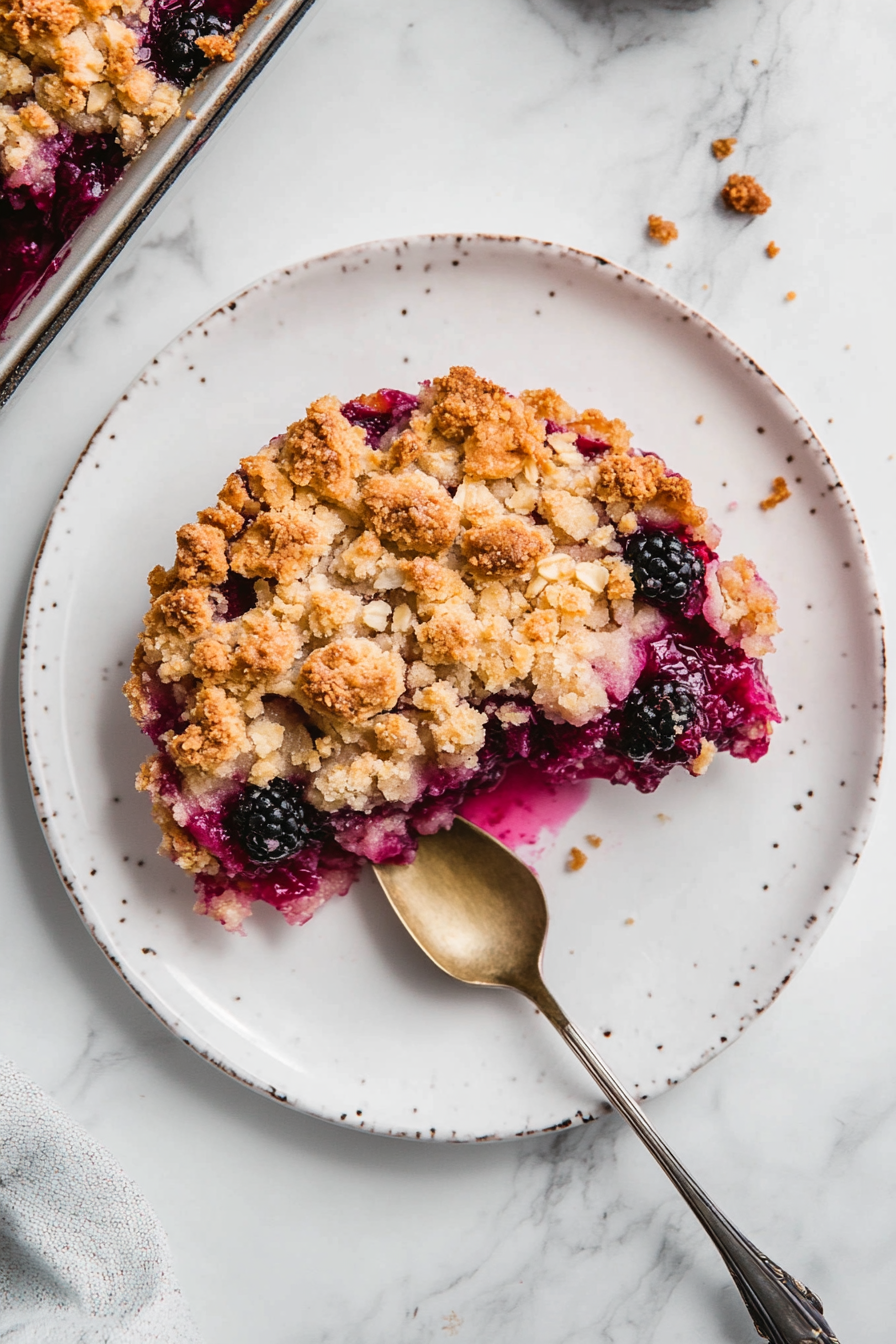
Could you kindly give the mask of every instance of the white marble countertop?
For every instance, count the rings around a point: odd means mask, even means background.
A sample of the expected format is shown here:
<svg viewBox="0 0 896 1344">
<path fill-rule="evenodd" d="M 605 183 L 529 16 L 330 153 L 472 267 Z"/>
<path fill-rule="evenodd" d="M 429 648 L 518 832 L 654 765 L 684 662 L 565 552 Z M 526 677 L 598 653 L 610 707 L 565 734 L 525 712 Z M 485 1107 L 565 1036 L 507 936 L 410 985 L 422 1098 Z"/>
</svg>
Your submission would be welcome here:
<svg viewBox="0 0 896 1344">
<path fill-rule="evenodd" d="M 3 483 L 2 907 L 0 1048 L 116 1154 L 156 1207 L 170 1235 L 181 1281 L 205 1337 L 216 1344 L 407 1343 L 445 1339 L 562 1344 L 598 1339 L 620 1344 L 756 1338 L 711 1247 L 634 1140 L 612 1119 L 555 1138 L 468 1149 L 373 1139 L 301 1117 L 241 1088 L 188 1052 L 134 999 L 90 940 L 57 879 L 34 815 L 18 742 L 17 649 L 26 582 L 45 520 L 77 453 L 115 398 L 158 348 L 218 299 L 274 267 L 360 240 L 441 229 L 522 233 L 596 250 L 661 282 L 721 325 L 780 381 L 826 438 L 864 522 L 887 604 L 896 573 L 892 512 L 896 475 L 891 429 L 896 188 L 887 136 L 896 116 L 896 18 L 887 0 L 850 8 L 831 0 L 328 0 L 295 36 L 136 237 L 0 417 Z M 655 1121 L 721 1204 L 759 1244 L 816 1288 L 845 1344 L 886 1338 L 891 1318 L 887 1268 L 896 1253 L 895 928 L 888 849 L 896 803 L 885 787 L 881 816 L 846 903 L 805 970 L 735 1048 L 650 1108 Z M 713 203 L 723 171 L 708 152 L 712 137 L 738 135 L 736 170 L 754 172 L 775 198 L 763 222 L 725 216 Z M 682 237 L 666 250 L 644 240 L 649 211 L 675 219 Z M 761 251 L 770 237 L 783 249 L 773 263 Z"/>
</svg>

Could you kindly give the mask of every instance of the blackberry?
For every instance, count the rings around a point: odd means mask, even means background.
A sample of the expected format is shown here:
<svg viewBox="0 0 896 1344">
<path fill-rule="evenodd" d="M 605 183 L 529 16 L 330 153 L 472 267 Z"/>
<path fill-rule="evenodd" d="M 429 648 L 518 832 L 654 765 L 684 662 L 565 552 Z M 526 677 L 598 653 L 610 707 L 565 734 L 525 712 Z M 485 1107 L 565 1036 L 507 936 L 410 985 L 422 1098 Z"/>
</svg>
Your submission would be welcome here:
<svg viewBox="0 0 896 1344">
<path fill-rule="evenodd" d="M 693 723 L 697 713 L 697 705 L 693 696 L 681 684 L 668 680 L 657 680 L 643 687 L 636 687 L 626 702 L 619 734 L 620 748 L 632 761 L 642 761 L 652 756 L 668 756 L 674 749 L 681 734 Z"/>
<path fill-rule="evenodd" d="M 697 583 L 703 579 L 705 568 L 703 561 L 687 544 L 670 532 L 657 530 L 635 533 L 625 544 L 625 558 L 631 567 L 633 580 L 637 595 L 658 606 L 680 606 L 687 600 Z"/>
<path fill-rule="evenodd" d="M 154 67 L 164 78 L 182 87 L 190 85 L 208 63 L 208 59 L 196 44 L 197 38 L 215 35 L 223 35 L 230 31 L 230 25 L 215 15 L 201 12 L 201 0 L 187 0 L 183 3 L 156 4 L 151 19 L 148 36 Z"/>
<path fill-rule="evenodd" d="M 315 820 L 315 809 L 305 803 L 299 790 L 284 779 L 274 779 L 264 788 L 250 785 L 245 788 L 229 817 L 228 830 L 255 863 L 272 864 L 292 856 L 310 842 L 321 839 L 320 827 Z"/>
</svg>

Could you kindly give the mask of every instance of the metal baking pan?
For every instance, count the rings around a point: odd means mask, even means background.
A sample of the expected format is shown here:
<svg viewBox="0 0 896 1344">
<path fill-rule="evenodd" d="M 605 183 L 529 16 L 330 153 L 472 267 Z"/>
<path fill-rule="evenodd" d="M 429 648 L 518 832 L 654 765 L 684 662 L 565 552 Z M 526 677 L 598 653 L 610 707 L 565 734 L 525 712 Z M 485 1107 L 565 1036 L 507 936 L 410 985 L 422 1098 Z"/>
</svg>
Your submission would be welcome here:
<svg viewBox="0 0 896 1344">
<path fill-rule="evenodd" d="M 0 406 L 4 403 L 144 219 L 289 34 L 309 12 L 317 0 L 272 0 L 251 22 L 239 41 L 233 62 L 211 66 L 183 99 L 180 116 L 167 123 L 128 166 L 93 215 L 81 224 L 57 268 L 0 335 Z"/>
</svg>

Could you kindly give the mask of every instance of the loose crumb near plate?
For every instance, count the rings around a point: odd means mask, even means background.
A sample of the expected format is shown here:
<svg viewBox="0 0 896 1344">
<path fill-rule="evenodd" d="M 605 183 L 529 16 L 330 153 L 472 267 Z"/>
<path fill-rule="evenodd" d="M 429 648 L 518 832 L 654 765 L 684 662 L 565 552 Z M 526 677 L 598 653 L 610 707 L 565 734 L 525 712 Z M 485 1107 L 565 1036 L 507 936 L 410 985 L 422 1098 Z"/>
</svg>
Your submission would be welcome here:
<svg viewBox="0 0 896 1344">
<path fill-rule="evenodd" d="M 738 213 L 763 214 L 772 206 L 772 200 L 755 178 L 749 175 L 731 174 L 721 192 L 722 199 L 728 208 Z"/>
<path fill-rule="evenodd" d="M 679 235 L 677 227 L 673 222 L 665 219 L 661 216 L 656 214 L 648 215 L 647 231 L 650 238 L 664 246 L 677 239 Z"/>
<path fill-rule="evenodd" d="M 783 475 L 773 478 L 770 495 L 760 502 L 760 508 L 765 511 L 773 509 L 786 500 L 792 495 Z"/>
<path fill-rule="evenodd" d="M 722 160 L 730 156 L 738 142 L 736 137 L 725 137 L 714 140 L 711 144 L 712 153 L 717 160 Z"/>
<path fill-rule="evenodd" d="M 587 856 L 582 850 L 574 846 L 570 851 L 566 866 L 568 871 L 578 871 L 584 867 L 587 862 Z"/>
</svg>

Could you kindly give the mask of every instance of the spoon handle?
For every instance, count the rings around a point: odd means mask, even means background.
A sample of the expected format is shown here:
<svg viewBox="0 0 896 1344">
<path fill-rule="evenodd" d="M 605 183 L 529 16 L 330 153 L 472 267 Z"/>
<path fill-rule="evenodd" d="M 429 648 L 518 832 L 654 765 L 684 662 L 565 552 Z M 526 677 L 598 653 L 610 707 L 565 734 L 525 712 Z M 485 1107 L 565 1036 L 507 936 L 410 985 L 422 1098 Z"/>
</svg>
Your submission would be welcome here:
<svg viewBox="0 0 896 1344">
<path fill-rule="evenodd" d="M 585 1037 L 572 1024 L 541 981 L 524 992 L 548 1018 L 618 1112 L 627 1120 L 693 1211 L 720 1252 L 760 1335 L 774 1344 L 840 1344 L 824 1316 L 821 1302 L 811 1291 L 765 1256 L 720 1212 L 667 1146 L 642 1110 Z"/>
</svg>

